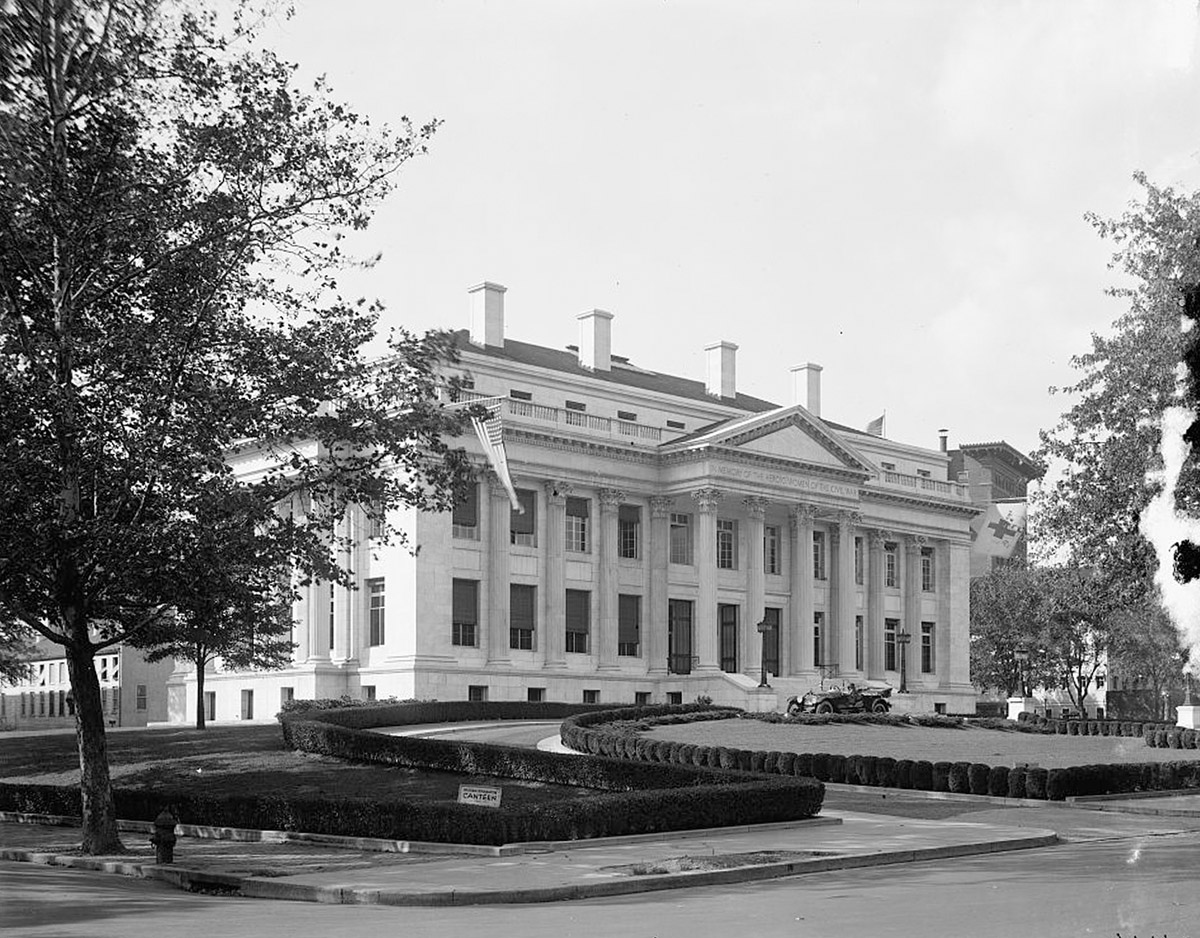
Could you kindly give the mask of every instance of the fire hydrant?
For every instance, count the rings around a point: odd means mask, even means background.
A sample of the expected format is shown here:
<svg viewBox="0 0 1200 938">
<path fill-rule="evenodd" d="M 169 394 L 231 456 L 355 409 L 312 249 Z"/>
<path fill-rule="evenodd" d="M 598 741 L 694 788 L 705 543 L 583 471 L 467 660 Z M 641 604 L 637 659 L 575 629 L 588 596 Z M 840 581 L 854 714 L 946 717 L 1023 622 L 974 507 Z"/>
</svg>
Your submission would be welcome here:
<svg viewBox="0 0 1200 938">
<path fill-rule="evenodd" d="M 159 864 L 171 864 L 173 860 L 173 852 L 176 841 L 175 829 L 177 821 L 168 808 L 164 810 L 153 820 L 155 830 L 149 841 L 155 846 L 156 856 L 155 862 Z"/>
</svg>

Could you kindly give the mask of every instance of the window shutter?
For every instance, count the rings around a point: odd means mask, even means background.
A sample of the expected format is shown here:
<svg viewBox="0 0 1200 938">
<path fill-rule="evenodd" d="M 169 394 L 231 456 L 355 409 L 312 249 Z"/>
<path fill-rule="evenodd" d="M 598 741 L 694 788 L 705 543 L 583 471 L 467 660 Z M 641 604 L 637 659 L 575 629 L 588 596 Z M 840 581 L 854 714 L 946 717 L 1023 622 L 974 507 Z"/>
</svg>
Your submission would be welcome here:
<svg viewBox="0 0 1200 938">
<path fill-rule="evenodd" d="M 478 483 L 473 482 L 463 492 L 453 511 L 452 523 L 466 527 L 475 527 L 478 523 Z"/>
<path fill-rule="evenodd" d="M 622 644 L 637 644 L 640 640 L 640 615 L 641 597 L 637 595 L 620 595 L 618 613 L 618 642 Z"/>
<path fill-rule="evenodd" d="M 536 493 L 531 490 L 525 490 L 517 489 L 516 493 L 520 504 L 525 510 L 523 514 L 516 511 L 511 511 L 510 522 L 510 529 L 513 533 L 522 534 L 531 534 L 535 533 L 536 517 Z"/>
<path fill-rule="evenodd" d="M 586 518 L 588 515 L 588 499 L 577 497 L 568 497 L 566 501 L 566 514 L 569 516 L 582 517 Z"/>
<path fill-rule="evenodd" d="M 590 593 L 586 591 L 566 590 L 566 630 L 570 632 L 587 633 L 589 629 Z"/>
<path fill-rule="evenodd" d="M 454 579 L 453 584 L 452 614 L 454 623 L 473 625 L 477 624 L 478 614 L 478 581 Z"/>
<path fill-rule="evenodd" d="M 535 587 L 524 585 L 511 585 L 510 590 L 510 626 L 514 628 L 532 629 L 534 625 Z"/>
</svg>

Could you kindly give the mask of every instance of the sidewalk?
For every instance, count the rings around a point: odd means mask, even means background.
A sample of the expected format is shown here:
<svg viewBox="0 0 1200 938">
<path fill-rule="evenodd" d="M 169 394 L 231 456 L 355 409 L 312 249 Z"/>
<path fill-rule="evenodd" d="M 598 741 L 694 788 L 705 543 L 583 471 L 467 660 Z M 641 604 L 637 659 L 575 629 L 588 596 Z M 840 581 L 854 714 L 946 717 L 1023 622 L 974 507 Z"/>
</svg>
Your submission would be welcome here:
<svg viewBox="0 0 1200 938">
<path fill-rule="evenodd" d="M 77 855 L 78 828 L 14 822 L 9 814 L 0 824 L 0 858 L 105 871 L 166 881 L 185 889 L 256 897 L 332 903 L 369 903 L 422 906 L 538 902 L 627 894 L 1030 848 L 1058 842 L 1054 831 L 949 821 L 934 822 L 845 812 L 792 823 L 585 841 L 513 845 L 499 848 L 371 842 L 332 838 L 344 845 L 282 839 L 287 835 L 265 831 L 266 840 L 245 841 L 179 837 L 173 866 L 155 865 L 148 824 L 128 821 L 123 838 L 129 853 L 114 857 L 84 857 Z"/>
</svg>

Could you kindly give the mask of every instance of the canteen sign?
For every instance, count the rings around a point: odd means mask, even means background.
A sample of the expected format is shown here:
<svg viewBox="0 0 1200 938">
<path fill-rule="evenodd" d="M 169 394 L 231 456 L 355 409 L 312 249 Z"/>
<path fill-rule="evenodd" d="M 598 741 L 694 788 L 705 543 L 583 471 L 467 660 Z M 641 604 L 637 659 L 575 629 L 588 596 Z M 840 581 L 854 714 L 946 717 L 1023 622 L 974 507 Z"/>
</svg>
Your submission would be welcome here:
<svg viewBox="0 0 1200 938">
<path fill-rule="evenodd" d="M 478 805 L 495 808 L 500 808 L 502 789 L 493 787 L 464 785 L 460 785 L 458 791 L 458 803 Z"/>
</svg>

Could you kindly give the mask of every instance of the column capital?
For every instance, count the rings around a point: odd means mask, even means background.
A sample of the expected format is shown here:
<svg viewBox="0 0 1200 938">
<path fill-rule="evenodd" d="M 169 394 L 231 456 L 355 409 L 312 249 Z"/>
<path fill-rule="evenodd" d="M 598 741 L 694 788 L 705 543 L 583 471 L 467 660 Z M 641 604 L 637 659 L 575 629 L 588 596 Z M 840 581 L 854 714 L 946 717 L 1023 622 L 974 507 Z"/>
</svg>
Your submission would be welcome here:
<svg viewBox="0 0 1200 938">
<path fill-rule="evenodd" d="M 863 517 L 860 512 L 853 510 L 840 510 L 837 514 L 837 520 L 840 526 L 858 527 L 862 525 Z"/>
<path fill-rule="evenodd" d="M 716 512 L 724 493 L 714 487 L 705 487 L 692 492 L 691 496 L 695 501 L 699 511 L 703 514 L 712 514 Z"/>
<path fill-rule="evenodd" d="M 752 518 L 760 521 L 765 518 L 765 512 L 767 507 L 770 503 L 767 498 L 760 496 L 746 496 L 742 501 L 748 515 Z"/>
<path fill-rule="evenodd" d="M 486 480 L 490 494 L 496 498 L 503 497 L 506 501 L 509 498 L 507 489 L 497 474 L 493 471 L 488 470 L 485 475 Z"/>
<path fill-rule="evenodd" d="M 807 503 L 798 503 L 789 507 L 789 518 L 791 523 L 794 527 L 803 524 L 807 524 L 811 526 L 818 516 L 818 510 L 817 506 Z"/>
<path fill-rule="evenodd" d="M 883 529 L 875 529 L 869 532 L 869 541 L 871 548 L 876 549 L 881 548 L 889 541 L 893 539 L 893 534 L 889 530 Z"/>
<path fill-rule="evenodd" d="M 565 505 L 565 499 L 573 490 L 572 486 L 567 482 L 559 480 L 546 480 L 543 484 L 546 494 L 547 500 L 550 505 L 560 507 Z"/>
<path fill-rule="evenodd" d="M 668 517 L 674 507 L 675 501 L 674 497 L 664 496 L 652 496 L 649 500 L 651 517 L 660 519 Z"/>
<path fill-rule="evenodd" d="M 597 494 L 602 510 L 611 511 L 616 510 L 626 499 L 626 493 L 621 490 L 613 488 L 600 488 Z"/>
<path fill-rule="evenodd" d="M 915 534 L 911 534 L 906 536 L 905 546 L 906 552 L 911 555 L 918 555 L 923 548 L 927 545 L 928 539 L 923 535 Z"/>
</svg>

